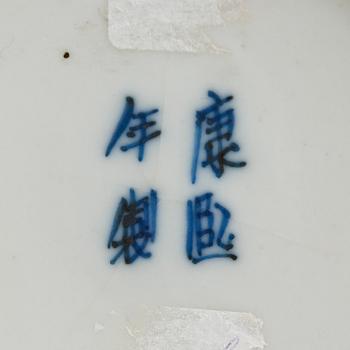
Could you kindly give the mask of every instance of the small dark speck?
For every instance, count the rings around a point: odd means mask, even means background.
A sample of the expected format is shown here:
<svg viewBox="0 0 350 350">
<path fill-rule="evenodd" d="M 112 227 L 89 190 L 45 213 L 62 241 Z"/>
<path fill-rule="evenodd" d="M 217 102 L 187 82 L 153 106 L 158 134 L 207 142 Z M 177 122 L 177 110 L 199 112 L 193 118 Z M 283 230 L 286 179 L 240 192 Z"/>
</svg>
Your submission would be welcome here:
<svg viewBox="0 0 350 350">
<path fill-rule="evenodd" d="M 70 53 L 69 52 L 65 52 L 63 55 L 63 58 L 68 59 L 70 57 Z"/>
</svg>

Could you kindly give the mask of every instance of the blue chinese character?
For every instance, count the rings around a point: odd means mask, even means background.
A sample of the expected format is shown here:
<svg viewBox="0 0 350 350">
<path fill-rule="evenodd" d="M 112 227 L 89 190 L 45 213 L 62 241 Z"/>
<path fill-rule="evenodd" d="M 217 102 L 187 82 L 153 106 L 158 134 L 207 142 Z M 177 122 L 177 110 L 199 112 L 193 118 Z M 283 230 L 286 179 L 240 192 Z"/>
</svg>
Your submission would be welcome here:
<svg viewBox="0 0 350 350">
<path fill-rule="evenodd" d="M 196 112 L 195 133 L 195 143 L 191 173 L 191 178 L 193 185 L 196 181 L 198 164 L 203 133 L 208 137 L 203 144 L 206 156 L 201 163 L 202 167 L 210 166 L 216 177 L 219 178 L 223 175 L 225 166 L 240 168 L 245 166 L 247 162 L 241 161 L 236 162 L 225 157 L 231 152 L 237 152 L 241 149 L 238 144 L 230 141 L 233 135 L 235 123 L 234 108 L 228 108 L 224 109 L 224 105 L 233 100 L 233 96 L 229 96 L 222 98 L 213 91 L 208 90 L 208 95 L 213 101 L 208 107 Z"/>
<path fill-rule="evenodd" d="M 211 210 L 213 193 L 206 193 L 202 195 L 195 197 L 193 201 L 189 200 L 187 203 L 187 216 L 188 226 L 186 248 L 188 259 L 190 260 L 195 264 L 207 259 L 218 258 L 231 258 L 232 260 L 236 260 L 237 256 L 229 252 L 233 247 L 232 241 L 233 241 L 235 237 L 233 233 L 225 234 L 226 229 L 231 216 L 230 212 L 218 203 L 214 204 L 216 211 L 221 217 L 219 225 L 215 225 L 215 220 L 214 212 Z"/>
<path fill-rule="evenodd" d="M 154 126 L 157 122 L 147 119 L 159 111 L 158 109 L 154 109 L 144 112 L 135 113 L 135 100 L 131 97 L 126 97 L 126 103 L 121 117 L 118 123 L 105 152 L 105 156 L 108 157 L 114 147 L 127 128 L 126 136 L 131 139 L 136 139 L 132 142 L 121 146 L 120 149 L 125 152 L 133 148 L 138 148 L 138 160 L 142 161 L 144 157 L 144 149 L 147 142 L 157 137 L 161 134 L 160 130 L 149 132 L 148 129 Z"/>
<path fill-rule="evenodd" d="M 119 203 L 114 219 L 108 242 L 108 249 L 112 248 L 117 250 L 116 254 L 109 262 L 114 265 L 118 259 L 123 255 L 126 264 L 132 264 L 138 257 L 147 258 L 151 258 L 151 253 L 145 250 L 149 242 L 154 242 L 156 233 L 157 199 L 157 191 L 151 190 L 149 195 L 139 199 L 136 198 L 135 190 L 130 188 L 129 201 L 123 197 Z"/>
</svg>

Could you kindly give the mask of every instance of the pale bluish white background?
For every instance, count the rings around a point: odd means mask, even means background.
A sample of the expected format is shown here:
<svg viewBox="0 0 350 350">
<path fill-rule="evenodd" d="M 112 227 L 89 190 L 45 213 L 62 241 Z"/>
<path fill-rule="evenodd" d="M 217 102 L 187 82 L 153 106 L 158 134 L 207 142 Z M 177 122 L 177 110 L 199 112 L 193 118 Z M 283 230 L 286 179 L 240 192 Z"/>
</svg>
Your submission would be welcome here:
<svg viewBox="0 0 350 350">
<path fill-rule="evenodd" d="M 14 0 L 2 1 L 0 15 L 0 150 L 1 154 L 0 245 L 0 348 L 44 350 L 135 349 L 126 327 L 138 321 L 129 311 L 141 305 L 165 305 L 251 312 L 263 320 L 268 350 L 348 349 L 349 291 L 349 168 L 350 9 L 348 0 L 298 1 L 244 1 L 245 15 L 225 29 L 214 29 L 211 34 L 217 43 L 231 50 L 231 55 L 201 55 L 119 51 L 112 46 L 107 37 L 107 6 L 106 1 Z M 220 182 L 203 170 L 197 187 L 190 186 L 189 173 L 192 148 L 194 110 L 206 103 L 207 88 L 234 94 L 237 117 L 236 139 L 243 149 L 239 155 L 249 163 L 245 169 L 228 171 Z M 115 208 L 121 195 L 126 195 L 130 185 L 143 192 L 151 186 L 159 190 L 159 225 L 157 243 L 152 247 L 153 259 L 129 266 L 108 264 L 111 252 L 106 250 L 106 242 Z M 232 230 L 237 233 L 236 246 L 238 261 L 213 261 L 194 266 L 185 259 L 185 202 L 188 197 L 206 190 L 214 191 L 217 199 L 233 212 Z M 159 106 L 163 137 L 146 149 L 146 161 L 139 165 L 133 153 L 114 152 L 109 159 L 104 158 L 104 151 L 127 94 L 132 94 L 141 107 Z M 67 61 L 61 57 L 66 50 L 72 55 Z"/>
</svg>

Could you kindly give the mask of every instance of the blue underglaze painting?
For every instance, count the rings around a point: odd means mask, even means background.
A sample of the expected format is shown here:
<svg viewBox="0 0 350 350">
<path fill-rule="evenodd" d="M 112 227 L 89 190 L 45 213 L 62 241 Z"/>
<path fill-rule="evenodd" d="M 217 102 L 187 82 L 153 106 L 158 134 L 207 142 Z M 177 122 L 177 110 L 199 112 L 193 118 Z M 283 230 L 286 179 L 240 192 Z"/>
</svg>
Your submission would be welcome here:
<svg viewBox="0 0 350 350">
<path fill-rule="evenodd" d="M 208 106 L 196 112 L 194 149 L 192 162 L 191 175 L 191 180 L 193 184 L 197 181 L 198 162 L 203 168 L 210 167 L 217 178 L 220 178 L 224 173 L 226 166 L 236 168 L 241 168 L 246 166 L 246 161 L 241 161 L 233 160 L 228 157 L 231 153 L 237 153 L 241 149 L 237 143 L 232 141 L 233 134 L 235 126 L 235 116 L 234 109 L 228 105 L 234 99 L 231 95 L 221 98 L 216 92 L 209 90 L 208 95 L 211 101 Z"/>
<path fill-rule="evenodd" d="M 155 242 L 156 232 L 157 206 L 158 203 L 157 192 L 151 189 L 148 195 L 138 199 L 134 189 L 130 187 L 129 194 L 129 199 L 121 198 L 116 211 L 109 237 L 107 247 L 116 251 L 114 256 L 110 261 L 111 264 L 115 264 L 119 258 L 123 257 L 126 264 L 131 264 L 139 258 L 147 259 L 151 257 L 151 252 L 147 251 L 149 244 Z"/>
<path fill-rule="evenodd" d="M 105 156 L 108 157 L 117 143 L 125 132 L 127 138 L 131 139 L 130 143 L 122 145 L 120 148 L 121 151 L 126 152 L 134 148 L 138 148 L 138 159 L 140 162 L 144 159 L 145 147 L 146 143 L 160 136 L 161 132 L 160 130 L 155 130 L 156 121 L 150 119 L 151 117 L 160 111 L 156 108 L 148 111 L 139 112 L 135 113 L 135 100 L 131 97 L 126 97 L 124 110 L 108 144 L 105 152 Z"/>
<path fill-rule="evenodd" d="M 230 211 L 217 202 L 213 203 L 213 193 L 208 192 L 196 197 L 192 200 L 187 201 L 187 233 L 186 250 L 188 259 L 195 264 L 205 260 L 216 258 L 229 258 L 233 260 L 237 259 L 236 255 L 232 253 L 233 246 L 234 234 L 225 232 L 231 217 Z"/>
</svg>

